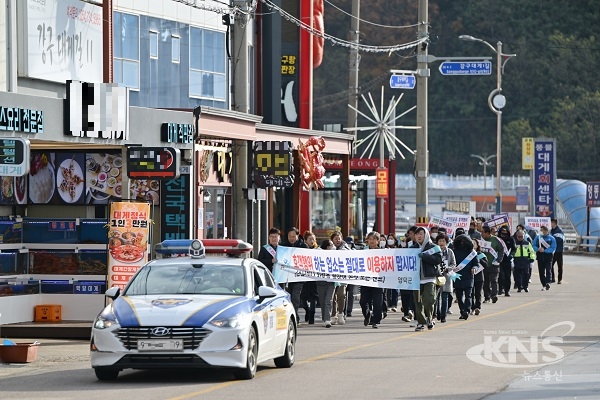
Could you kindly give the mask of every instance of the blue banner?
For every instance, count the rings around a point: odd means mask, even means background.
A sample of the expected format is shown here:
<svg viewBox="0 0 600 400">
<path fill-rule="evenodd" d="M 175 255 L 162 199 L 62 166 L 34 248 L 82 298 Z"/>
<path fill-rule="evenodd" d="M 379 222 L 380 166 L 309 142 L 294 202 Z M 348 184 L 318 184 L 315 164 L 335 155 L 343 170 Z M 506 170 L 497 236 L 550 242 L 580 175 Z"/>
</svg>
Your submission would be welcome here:
<svg viewBox="0 0 600 400">
<path fill-rule="evenodd" d="M 555 213 L 555 193 L 556 171 L 556 144 L 554 139 L 535 139 L 534 146 L 534 189 L 533 193 L 535 206 L 535 216 L 546 217 L 554 217 Z"/>
<path fill-rule="evenodd" d="M 277 261 L 274 265 L 273 274 L 278 283 L 310 281 L 330 281 L 363 286 L 398 289 L 418 290 L 420 286 L 420 249 L 386 249 L 364 250 L 336 250 L 306 249 L 281 246 L 277 247 Z"/>
</svg>

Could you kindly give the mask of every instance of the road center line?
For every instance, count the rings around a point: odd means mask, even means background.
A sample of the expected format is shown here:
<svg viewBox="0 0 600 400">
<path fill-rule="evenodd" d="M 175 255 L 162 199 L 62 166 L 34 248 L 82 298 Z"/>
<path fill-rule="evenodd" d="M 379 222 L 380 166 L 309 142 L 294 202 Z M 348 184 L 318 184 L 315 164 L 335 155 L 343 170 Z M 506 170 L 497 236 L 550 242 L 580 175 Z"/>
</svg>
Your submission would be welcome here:
<svg viewBox="0 0 600 400">
<path fill-rule="evenodd" d="M 455 326 L 472 323 L 484 319 L 499 315 L 542 302 L 543 298 L 517 306 L 502 310 L 476 318 L 437 328 L 429 332 L 414 332 L 389 339 L 351 347 L 313 357 L 305 360 L 296 362 L 295 365 L 302 365 L 329 358 L 357 350 L 394 342 L 402 339 L 415 337 L 419 335 L 430 334 L 438 330 L 451 328 Z M 208 393 L 234 385 L 243 381 L 231 381 L 218 384 L 204 389 L 168 399 L 169 400 L 185 400 L 200 395 Z M 268 374 L 280 371 L 280 369 L 270 369 L 257 372 L 256 377 L 264 376 Z"/>
</svg>

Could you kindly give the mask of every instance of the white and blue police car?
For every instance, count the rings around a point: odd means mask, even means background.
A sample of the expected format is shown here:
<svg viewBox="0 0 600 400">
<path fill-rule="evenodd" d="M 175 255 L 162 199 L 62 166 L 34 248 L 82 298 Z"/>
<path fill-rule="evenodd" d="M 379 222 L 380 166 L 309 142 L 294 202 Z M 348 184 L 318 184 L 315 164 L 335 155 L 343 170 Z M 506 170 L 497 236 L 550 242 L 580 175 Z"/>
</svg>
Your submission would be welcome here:
<svg viewBox="0 0 600 400">
<path fill-rule="evenodd" d="M 99 380 L 114 380 L 123 369 L 231 367 L 237 379 L 253 379 L 259 364 L 273 359 L 277 367 L 288 368 L 294 365 L 297 323 L 289 294 L 279 287 L 268 269 L 258 260 L 241 257 L 204 256 L 207 252 L 239 255 L 252 249 L 251 245 L 238 240 L 226 239 L 216 240 L 170 240 L 157 244 L 155 251 L 165 257 L 148 262 L 132 278 L 122 292 L 116 286 L 107 290 L 105 295 L 113 301 L 98 315 L 93 324 L 91 339 L 91 365 Z M 186 256 L 180 256 L 185 250 Z"/>
</svg>

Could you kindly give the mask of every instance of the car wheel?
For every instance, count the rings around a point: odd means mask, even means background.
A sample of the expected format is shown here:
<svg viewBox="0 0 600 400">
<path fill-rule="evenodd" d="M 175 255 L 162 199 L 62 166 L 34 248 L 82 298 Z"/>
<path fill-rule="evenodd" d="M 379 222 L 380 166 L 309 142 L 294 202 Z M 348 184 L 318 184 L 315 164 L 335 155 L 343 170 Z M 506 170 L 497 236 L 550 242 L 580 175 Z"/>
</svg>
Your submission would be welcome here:
<svg viewBox="0 0 600 400">
<path fill-rule="evenodd" d="M 109 381 L 116 380 L 120 371 L 117 369 L 101 367 L 97 367 L 95 368 L 94 368 L 97 379 L 103 381 Z"/>
<path fill-rule="evenodd" d="M 250 330 L 247 347 L 247 356 L 246 367 L 238 370 L 234 372 L 235 378 L 242 380 L 248 380 L 254 378 L 257 368 L 257 364 L 258 346 L 256 334 L 255 329 L 252 327 Z"/>
<path fill-rule="evenodd" d="M 295 347 L 296 339 L 294 323 L 291 319 L 288 325 L 288 329 L 284 355 L 275 359 L 274 361 L 276 366 L 279 368 L 289 368 L 293 366 L 295 359 Z"/>
</svg>

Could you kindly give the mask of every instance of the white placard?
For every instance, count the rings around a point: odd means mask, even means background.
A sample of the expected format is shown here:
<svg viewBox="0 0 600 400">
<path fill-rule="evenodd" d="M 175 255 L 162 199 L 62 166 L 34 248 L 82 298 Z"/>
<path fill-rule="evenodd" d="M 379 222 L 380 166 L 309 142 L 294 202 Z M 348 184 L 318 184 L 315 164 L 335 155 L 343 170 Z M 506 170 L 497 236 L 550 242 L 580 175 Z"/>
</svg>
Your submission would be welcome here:
<svg viewBox="0 0 600 400">
<path fill-rule="evenodd" d="M 68 80 L 79 80 L 89 82 L 103 82 L 103 48 L 102 25 L 102 7 L 76 0 L 27 0 L 23 19 L 21 23 L 25 26 L 27 38 L 19 37 L 21 48 L 24 48 L 23 61 L 19 67 L 19 73 L 28 77 L 63 83 Z"/>
</svg>

